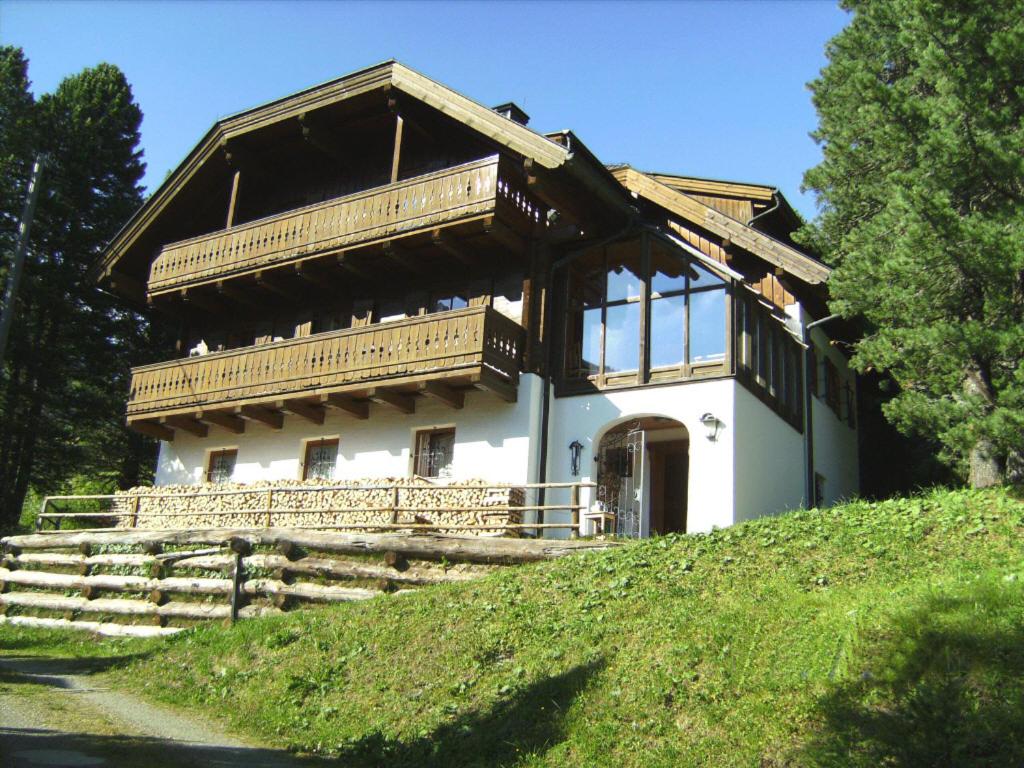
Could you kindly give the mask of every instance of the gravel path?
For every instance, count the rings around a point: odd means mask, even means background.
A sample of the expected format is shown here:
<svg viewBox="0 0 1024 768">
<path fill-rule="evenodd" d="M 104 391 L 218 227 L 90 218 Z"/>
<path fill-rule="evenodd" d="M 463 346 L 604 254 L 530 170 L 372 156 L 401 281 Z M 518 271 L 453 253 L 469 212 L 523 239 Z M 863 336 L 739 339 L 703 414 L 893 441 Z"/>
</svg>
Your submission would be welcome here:
<svg viewBox="0 0 1024 768">
<path fill-rule="evenodd" d="M 285 768 L 325 765 L 323 761 L 303 760 L 283 751 L 270 749 L 229 736 L 206 722 L 201 722 L 164 707 L 155 706 L 132 695 L 98 686 L 95 678 L 78 670 L 66 660 L 6 657 L 0 660 L 0 764 L 6 768 L 34 768 L 38 766 L 115 766 L 129 768 L 169 768 L 208 767 Z"/>
</svg>

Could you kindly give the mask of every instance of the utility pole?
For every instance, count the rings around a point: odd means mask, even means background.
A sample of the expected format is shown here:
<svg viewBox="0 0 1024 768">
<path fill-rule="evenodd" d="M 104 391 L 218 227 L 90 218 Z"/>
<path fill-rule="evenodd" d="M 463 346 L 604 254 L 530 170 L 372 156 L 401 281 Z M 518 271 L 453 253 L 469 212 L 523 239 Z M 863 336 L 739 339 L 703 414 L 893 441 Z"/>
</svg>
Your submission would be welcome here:
<svg viewBox="0 0 1024 768">
<path fill-rule="evenodd" d="M 28 247 L 29 235 L 38 196 L 42 171 L 45 162 L 44 155 L 38 155 L 34 163 L 29 183 L 28 192 L 18 231 L 18 238 L 3 298 L 3 309 L 0 318 L 0 379 L 3 375 L 6 348 L 14 313 L 15 301 L 24 266 L 25 256 Z"/>
</svg>

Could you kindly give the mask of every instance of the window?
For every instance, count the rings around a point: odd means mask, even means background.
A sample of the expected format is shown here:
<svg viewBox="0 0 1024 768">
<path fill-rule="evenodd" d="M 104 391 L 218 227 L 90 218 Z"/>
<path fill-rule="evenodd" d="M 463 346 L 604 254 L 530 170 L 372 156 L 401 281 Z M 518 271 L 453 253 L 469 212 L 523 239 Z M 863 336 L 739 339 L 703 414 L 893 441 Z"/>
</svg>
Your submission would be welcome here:
<svg viewBox="0 0 1024 768">
<path fill-rule="evenodd" d="M 453 467 L 452 463 L 455 439 L 455 428 L 440 429 L 424 430 L 416 432 L 414 463 L 414 474 L 424 477 L 446 478 L 452 476 Z"/>
<path fill-rule="evenodd" d="M 335 479 L 339 443 L 339 439 L 324 439 L 306 442 L 303 466 L 303 479 L 308 480 L 312 479 L 331 480 Z"/>
<path fill-rule="evenodd" d="M 213 483 L 217 484 L 230 482 L 234 471 L 237 455 L 237 449 L 224 449 L 210 452 L 208 457 L 206 479 L 207 483 Z"/>
<path fill-rule="evenodd" d="M 434 313 L 462 309 L 468 307 L 468 300 L 465 296 L 458 294 L 433 295 L 428 305 L 428 313 Z"/>
<path fill-rule="evenodd" d="M 674 369 L 688 376 L 694 367 L 722 365 L 726 358 L 728 296 L 726 282 L 713 272 L 653 238 L 616 243 L 579 256 L 568 269 L 568 281 L 565 371 L 568 378 L 607 377 L 628 383 L 646 379 L 645 369 L 658 370 Z"/>
</svg>

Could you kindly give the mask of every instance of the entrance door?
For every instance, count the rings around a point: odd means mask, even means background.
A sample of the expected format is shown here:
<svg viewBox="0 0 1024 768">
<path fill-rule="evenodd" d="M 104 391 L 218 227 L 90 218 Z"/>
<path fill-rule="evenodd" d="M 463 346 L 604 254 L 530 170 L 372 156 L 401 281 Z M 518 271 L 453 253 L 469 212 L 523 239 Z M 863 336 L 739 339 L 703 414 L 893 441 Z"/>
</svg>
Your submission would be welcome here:
<svg viewBox="0 0 1024 768">
<path fill-rule="evenodd" d="M 687 525 L 688 465 L 689 436 L 684 426 L 677 421 L 663 417 L 644 417 L 617 427 L 606 433 L 599 443 L 597 500 L 615 516 L 614 532 L 618 536 L 632 538 L 674 532 L 685 532 Z"/>
<path fill-rule="evenodd" d="M 686 533 L 687 518 L 688 440 L 674 439 L 669 441 L 648 442 L 650 490 L 648 495 L 650 514 L 650 529 L 652 534 Z"/>
</svg>

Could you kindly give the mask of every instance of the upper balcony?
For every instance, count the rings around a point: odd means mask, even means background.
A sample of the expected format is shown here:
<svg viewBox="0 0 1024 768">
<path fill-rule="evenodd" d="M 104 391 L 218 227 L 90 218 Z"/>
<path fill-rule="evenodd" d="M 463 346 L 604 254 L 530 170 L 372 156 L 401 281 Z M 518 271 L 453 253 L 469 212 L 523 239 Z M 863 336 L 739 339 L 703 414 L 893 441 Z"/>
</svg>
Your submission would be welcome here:
<svg viewBox="0 0 1024 768">
<path fill-rule="evenodd" d="M 455 408 L 462 408 L 465 388 L 487 390 L 507 401 L 515 401 L 521 364 L 524 328 L 493 309 L 481 306 L 303 337 L 133 368 L 127 411 L 129 426 L 143 433 L 166 440 L 173 439 L 176 428 L 204 437 L 210 424 L 242 433 L 248 420 L 280 429 L 286 413 L 322 424 L 327 407 L 340 410 L 358 418 L 367 418 L 371 401 L 409 414 L 414 411 L 418 396 L 428 396 Z"/>
<path fill-rule="evenodd" d="M 239 276 L 257 274 L 283 266 L 369 248 L 402 238 L 404 245 L 419 246 L 421 241 L 451 251 L 453 235 L 475 237 L 485 232 L 507 249 L 518 250 L 545 220 L 542 206 L 533 200 L 508 159 L 495 155 L 488 158 L 308 206 L 164 246 L 152 263 L 147 287 L 150 299 Z"/>
</svg>

